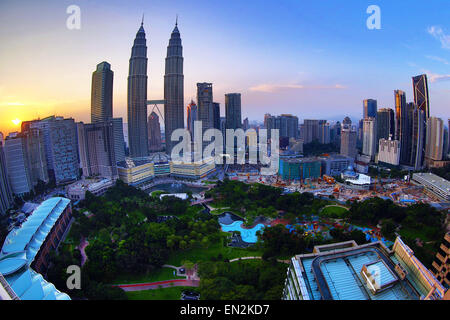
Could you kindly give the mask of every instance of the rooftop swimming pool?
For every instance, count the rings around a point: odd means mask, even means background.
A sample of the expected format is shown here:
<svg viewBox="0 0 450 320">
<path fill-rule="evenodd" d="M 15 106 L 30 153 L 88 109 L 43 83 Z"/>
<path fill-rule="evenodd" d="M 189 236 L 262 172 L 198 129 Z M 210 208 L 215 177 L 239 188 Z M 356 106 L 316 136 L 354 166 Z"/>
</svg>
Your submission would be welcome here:
<svg viewBox="0 0 450 320">
<path fill-rule="evenodd" d="M 242 227 L 243 223 L 243 221 L 235 221 L 230 224 L 224 224 L 220 223 L 223 231 L 226 232 L 239 231 L 241 235 L 241 237 L 244 242 L 251 243 L 256 243 L 257 241 L 257 237 L 256 232 L 263 229 L 265 227 L 263 224 L 259 224 L 254 227 L 250 229 L 245 229 Z"/>
</svg>

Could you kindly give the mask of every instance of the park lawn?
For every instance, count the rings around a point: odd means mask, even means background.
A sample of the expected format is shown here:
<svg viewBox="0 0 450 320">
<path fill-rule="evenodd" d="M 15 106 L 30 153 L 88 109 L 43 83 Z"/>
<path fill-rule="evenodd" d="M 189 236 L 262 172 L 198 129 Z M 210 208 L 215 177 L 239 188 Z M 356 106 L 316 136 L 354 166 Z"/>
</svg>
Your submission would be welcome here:
<svg viewBox="0 0 450 320">
<path fill-rule="evenodd" d="M 217 258 L 221 254 L 223 259 L 231 259 L 240 257 L 253 256 L 262 256 L 262 250 L 256 249 L 244 249 L 228 247 L 223 245 L 223 241 L 219 241 L 212 244 L 207 248 L 195 248 L 186 250 L 178 251 L 172 254 L 169 258 L 167 264 L 178 266 L 182 265 L 182 261 L 188 260 L 189 261 L 195 263 L 202 261 L 209 261 L 213 258 Z"/>
<path fill-rule="evenodd" d="M 160 195 L 164 194 L 168 194 L 169 193 L 161 190 L 156 190 L 152 192 L 151 193 L 150 195 L 155 198 L 159 198 L 160 196 Z"/>
<path fill-rule="evenodd" d="M 130 274 L 124 273 L 117 277 L 111 284 L 123 284 L 144 283 L 153 282 L 166 280 L 179 279 L 185 279 L 185 277 L 181 277 L 174 275 L 175 269 L 169 268 L 162 268 L 151 273 L 137 274 Z"/>
<path fill-rule="evenodd" d="M 320 216 L 323 216 L 333 218 L 345 218 L 348 213 L 348 210 L 339 206 L 328 206 L 330 207 L 326 207 L 320 212 Z"/>
<path fill-rule="evenodd" d="M 191 291 L 196 289 L 192 287 L 176 286 L 178 287 L 173 287 L 150 290 L 136 291 L 131 291 L 125 292 L 129 300 L 181 300 L 181 294 L 183 290 L 189 290 Z"/>
<path fill-rule="evenodd" d="M 200 205 L 197 205 L 193 206 L 189 206 L 187 209 L 186 213 L 183 215 L 181 216 L 185 216 L 193 218 L 194 216 L 204 210 L 204 207 Z"/>
<path fill-rule="evenodd" d="M 414 239 L 419 238 L 423 241 L 425 242 L 434 241 L 434 240 L 429 238 L 429 236 L 427 236 L 427 226 L 426 228 L 425 226 L 420 229 L 410 228 L 406 227 L 402 227 L 399 231 L 399 234 L 404 238 Z"/>
</svg>

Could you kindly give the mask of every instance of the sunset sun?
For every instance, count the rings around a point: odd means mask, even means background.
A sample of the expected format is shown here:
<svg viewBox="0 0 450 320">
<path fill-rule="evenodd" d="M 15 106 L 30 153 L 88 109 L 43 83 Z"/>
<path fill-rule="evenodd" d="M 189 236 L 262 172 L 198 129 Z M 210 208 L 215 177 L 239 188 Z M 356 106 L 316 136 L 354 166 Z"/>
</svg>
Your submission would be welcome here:
<svg viewBox="0 0 450 320">
<path fill-rule="evenodd" d="M 17 119 L 12 120 L 13 124 L 17 126 L 18 125 L 22 122 L 20 119 L 16 118 Z"/>
</svg>

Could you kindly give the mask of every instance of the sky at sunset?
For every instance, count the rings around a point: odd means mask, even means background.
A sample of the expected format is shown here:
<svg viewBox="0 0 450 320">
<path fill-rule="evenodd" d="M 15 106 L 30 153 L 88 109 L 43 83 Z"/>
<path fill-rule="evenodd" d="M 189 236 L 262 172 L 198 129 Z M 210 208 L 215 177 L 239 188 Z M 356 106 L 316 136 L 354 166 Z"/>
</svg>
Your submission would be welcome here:
<svg viewBox="0 0 450 320">
<path fill-rule="evenodd" d="M 249 0 L 208 1 L 200 0 L 123 1 L 61 0 L 48 1 L 0 0 L 0 131 L 7 133 L 19 128 L 12 120 L 29 120 L 54 114 L 70 117 L 86 122 L 90 121 L 91 76 L 97 64 L 103 61 L 109 62 L 114 72 L 114 116 L 126 118 L 127 76 L 132 44 L 144 13 L 148 52 L 148 99 L 163 99 L 164 61 L 169 38 L 178 13 L 180 31 L 183 43 L 185 86 L 185 104 L 196 97 L 196 82 L 213 82 L 214 101 L 220 102 L 224 117 L 224 93 L 242 92 L 242 117 L 261 121 L 266 112 L 274 114 L 291 113 L 302 119 L 308 118 L 341 120 L 348 115 L 355 119 L 362 118 L 362 100 L 369 98 L 378 99 L 378 107 L 393 107 L 395 88 L 406 92 L 408 101 L 413 101 L 411 76 L 426 73 L 429 77 L 431 115 L 447 119 L 450 115 L 450 0 L 410 1 L 372 0 L 318 0 L 314 1 L 294 0 L 261 1 Z M 367 6 L 377 4 L 381 10 L 381 30 L 369 30 L 366 26 Z M 81 8 L 81 30 L 70 30 L 66 27 L 67 7 L 74 4 Z"/>
</svg>

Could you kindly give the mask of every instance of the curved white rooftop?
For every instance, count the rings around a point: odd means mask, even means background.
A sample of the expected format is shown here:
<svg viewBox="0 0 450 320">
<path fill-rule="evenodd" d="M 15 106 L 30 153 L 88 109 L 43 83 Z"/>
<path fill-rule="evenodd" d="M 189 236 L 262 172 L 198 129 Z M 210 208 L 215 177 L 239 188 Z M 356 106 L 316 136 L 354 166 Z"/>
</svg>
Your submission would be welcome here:
<svg viewBox="0 0 450 320">
<path fill-rule="evenodd" d="M 58 219 L 70 203 L 69 199 L 59 197 L 55 197 L 42 202 L 25 221 L 20 228 L 13 229 L 6 238 L 0 253 L 0 272 L 4 277 L 19 298 L 25 300 L 71 300 L 68 295 L 57 290 L 54 285 L 48 282 L 38 273 L 32 270 L 30 266 L 40 248 L 49 234 Z"/>
</svg>

